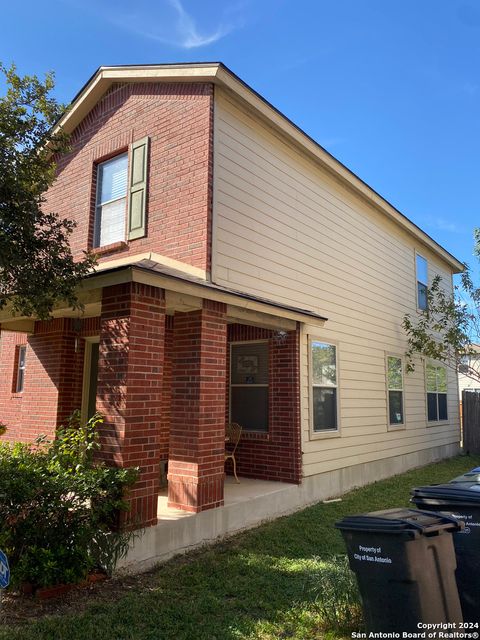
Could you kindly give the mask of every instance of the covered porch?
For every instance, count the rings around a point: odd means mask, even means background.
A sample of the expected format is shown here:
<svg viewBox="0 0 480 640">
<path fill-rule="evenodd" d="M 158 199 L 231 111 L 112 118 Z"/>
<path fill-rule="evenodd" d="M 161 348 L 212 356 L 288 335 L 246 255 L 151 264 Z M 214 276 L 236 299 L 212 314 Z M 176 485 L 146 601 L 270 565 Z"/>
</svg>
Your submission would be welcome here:
<svg viewBox="0 0 480 640">
<path fill-rule="evenodd" d="M 234 292 L 151 261 L 102 270 L 85 281 L 83 289 L 85 305 L 82 313 L 59 308 L 53 321 L 37 322 L 26 319 L 2 322 L 2 329 L 29 332 L 30 356 L 38 370 L 43 369 L 53 390 L 49 419 L 58 424 L 81 404 L 84 419 L 99 411 L 105 418 L 101 429 L 102 459 L 108 464 L 139 468 L 140 478 L 128 497 L 130 526 L 145 527 L 180 520 L 190 514 L 247 503 L 279 488 L 298 485 L 301 480 L 299 336 L 301 323 L 307 316 L 322 325 L 324 319 L 311 313 Z M 225 480 L 225 425 L 232 420 L 242 424 L 243 430 L 236 456 L 240 485 Z M 40 387 L 26 379 L 25 396 L 38 393 Z M 45 375 L 40 384 L 45 388 Z"/>
</svg>

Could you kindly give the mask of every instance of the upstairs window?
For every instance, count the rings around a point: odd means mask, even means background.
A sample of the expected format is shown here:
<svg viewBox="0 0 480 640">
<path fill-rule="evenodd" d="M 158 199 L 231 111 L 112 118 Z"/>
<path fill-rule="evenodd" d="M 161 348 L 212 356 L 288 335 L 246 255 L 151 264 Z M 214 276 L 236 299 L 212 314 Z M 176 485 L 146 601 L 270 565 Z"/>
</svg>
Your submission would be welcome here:
<svg viewBox="0 0 480 640">
<path fill-rule="evenodd" d="M 338 405 L 337 356 L 337 349 L 335 345 L 312 339 L 310 343 L 311 388 L 312 428 L 314 433 L 338 431 Z"/>
<path fill-rule="evenodd" d="M 128 153 L 123 154 L 97 165 L 97 190 L 95 220 L 94 247 L 99 247 L 125 240 L 128 172 Z"/>
<path fill-rule="evenodd" d="M 268 432 L 269 416 L 269 347 L 268 342 L 245 342 L 231 344 L 230 389 L 230 421 L 239 423 L 247 431 Z"/>
<path fill-rule="evenodd" d="M 417 308 L 420 310 L 427 310 L 428 273 L 428 264 L 427 260 L 418 254 L 416 256 L 416 269 L 417 291 Z"/>
<path fill-rule="evenodd" d="M 389 418 L 389 424 L 393 426 L 404 424 L 403 369 L 402 358 L 394 356 L 387 356 L 387 380 L 388 396 Z"/>
<path fill-rule="evenodd" d="M 428 421 L 440 421 L 448 419 L 447 406 L 447 372 L 445 366 L 437 366 L 430 364 L 426 364 L 427 408 L 427 413 Z"/>
<path fill-rule="evenodd" d="M 96 177 L 97 181 L 93 247 L 103 247 L 115 243 L 140 238 L 146 236 L 146 215 L 149 137 L 131 143 L 129 153 L 122 153 L 109 160 L 99 163 L 96 168 Z"/>
<path fill-rule="evenodd" d="M 26 345 L 22 345 L 17 347 L 18 351 L 17 356 L 17 366 L 15 386 L 14 391 L 17 393 L 21 393 L 24 389 L 25 376 L 26 360 Z"/>
</svg>

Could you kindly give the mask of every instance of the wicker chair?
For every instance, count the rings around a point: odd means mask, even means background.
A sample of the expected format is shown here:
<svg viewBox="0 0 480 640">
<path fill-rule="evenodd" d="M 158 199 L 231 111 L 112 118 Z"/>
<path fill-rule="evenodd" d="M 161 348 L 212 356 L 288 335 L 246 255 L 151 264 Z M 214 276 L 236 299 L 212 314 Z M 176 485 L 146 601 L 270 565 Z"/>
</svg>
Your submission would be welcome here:
<svg viewBox="0 0 480 640">
<path fill-rule="evenodd" d="M 230 448 L 225 451 L 225 462 L 229 459 L 231 459 L 233 463 L 233 470 L 235 479 L 238 484 L 240 482 L 237 475 L 236 470 L 236 465 L 235 452 L 239 442 L 241 435 L 242 431 L 242 427 L 237 423 L 229 423 L 226 427 L 226 443 Z"/>
</svg>

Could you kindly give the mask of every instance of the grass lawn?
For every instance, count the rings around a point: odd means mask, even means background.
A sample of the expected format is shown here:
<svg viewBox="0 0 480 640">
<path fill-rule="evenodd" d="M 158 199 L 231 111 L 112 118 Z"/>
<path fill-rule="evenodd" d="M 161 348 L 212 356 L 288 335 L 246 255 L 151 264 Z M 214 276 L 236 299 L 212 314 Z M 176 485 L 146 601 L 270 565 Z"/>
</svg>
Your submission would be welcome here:
<svg viewBox="0 0 480 640">
<path fill-rule="evenodd" d="M 480 456 L 472 457 L 459 457 L 404 474 L 351 492 L 340 502 L 316 505 L 220 543 L 212 547 L 169 562 L 146 575 L 96 587 L 88 596 L 80 593 L 69 596 L 70 610 L 63 602 L 58 605 L 61 615 L 48 615 L 36 620 L 13 626 L 3 625 L 0 631 L 0 640 L 228 640 L 249 639 L 276 640 L 280 638 L 309 639 L 324 637 L 323 627 L 313 593 L 307 587 L 321 560 L 345 552 L 341 535 L 332 525 L 344 515 L 407 505 L 411 486 L 444 482 L 480 464 Z"/>
</svg>

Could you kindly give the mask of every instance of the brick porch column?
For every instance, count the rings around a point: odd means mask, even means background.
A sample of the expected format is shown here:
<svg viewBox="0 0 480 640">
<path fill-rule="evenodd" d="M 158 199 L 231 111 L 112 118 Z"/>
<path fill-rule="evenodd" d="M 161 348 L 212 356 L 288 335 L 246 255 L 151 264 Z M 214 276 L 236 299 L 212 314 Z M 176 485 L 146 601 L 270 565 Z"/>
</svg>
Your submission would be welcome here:
<svg viewBox="0 0 480 640">
<path fill-rule="evenodd" d="M 97 397 L 97 410 L 105 415 L 105 422 L 102 429 L 102 457 L 108 463 L 123 467 L 140 467 L 140 478 L 128 495 L 131 508 L 126 520 L 135 527 L 148 526 L 156 523 L 159 479 L 159 431 L 161 420 L 162 389 L 165 321 L 165 305 L 164 290 L 135 282 L 103 288 Z"/>
<path fill-rule="evenodd" d="M 202 310 L 175 314 L 174 327 L 171 420 L 168 484 L 168 506 L 196 512 L 223 505 L 225 430 L 226 348 L 226 305 L 204 300 Z"/>
</svg>

